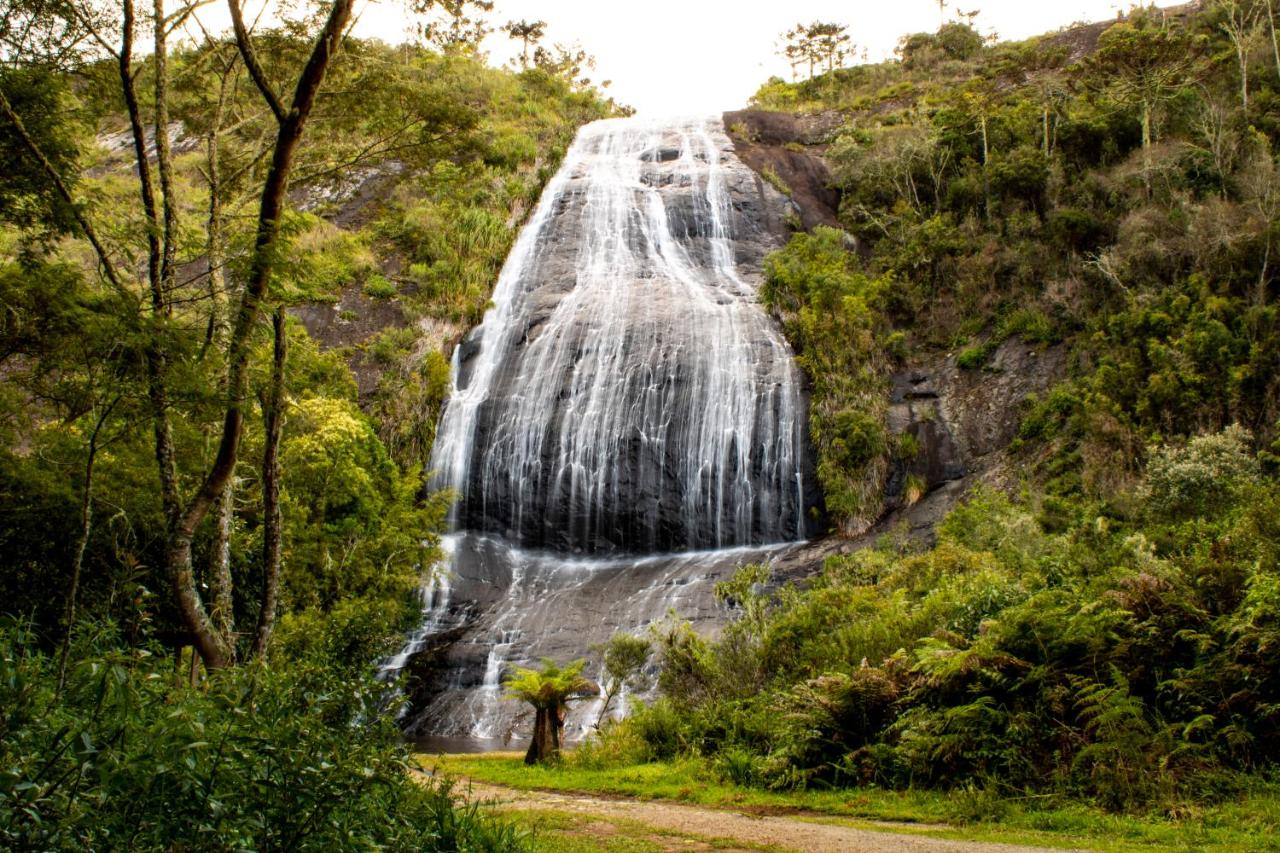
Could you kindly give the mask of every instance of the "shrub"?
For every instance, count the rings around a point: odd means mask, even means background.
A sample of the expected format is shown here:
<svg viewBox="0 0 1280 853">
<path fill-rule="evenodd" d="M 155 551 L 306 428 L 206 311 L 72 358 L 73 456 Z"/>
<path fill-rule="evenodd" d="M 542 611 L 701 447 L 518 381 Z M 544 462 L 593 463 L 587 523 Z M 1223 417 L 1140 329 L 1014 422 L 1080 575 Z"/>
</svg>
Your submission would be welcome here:
<svg viewBox="0 0 1280 853">
<path fill-rule="evenodd" d="M 1236 424 L 1219 433 L 1195 437 L 1184 447 L 1163 446 L 1153 452 L 1147 468 L 1149 507 L 1157 516 L 1173 519 L 1183 519 L 1195 516 L 1216 516 L 1227 510 L 1248 486 L 1256 482 L 1261 474 L 1259 464 L 1250 451 L 1251 434 Z"/>
<path fill-rule="evenodd" d="M 114 651 L 110 630 L 96 637 L 108 650 L 80 649 L 64 690 L 56 693 L 56 661 L 32 648 L 29 636 L 11 626 L 0 628 L 0 701 L 6 709 L 0 753 L 0 841 L 10 849 L 234 850 L 239 849 L 447 849 L 508 850 L 522 843 L 517 832 L 470 807 L 459 809 L 448 784 L 418 782 L 394 724 L 391 686 L 376 681 L 370 667 L 355 671 L 346 663 L 320 657 L 294 660 L 279 669 L 255 664 L 211 674 L 207 684 L 195 689 L 176 681 L 171 665 L 144 650 Z"/>
<path fill-rule="evenodd" d="M 395 286 L 383 276 L 375 273 L 366 280 L 363 291 L 367 297 L 375 299 L 392 299 L 399 295 Z"/>
</svg>

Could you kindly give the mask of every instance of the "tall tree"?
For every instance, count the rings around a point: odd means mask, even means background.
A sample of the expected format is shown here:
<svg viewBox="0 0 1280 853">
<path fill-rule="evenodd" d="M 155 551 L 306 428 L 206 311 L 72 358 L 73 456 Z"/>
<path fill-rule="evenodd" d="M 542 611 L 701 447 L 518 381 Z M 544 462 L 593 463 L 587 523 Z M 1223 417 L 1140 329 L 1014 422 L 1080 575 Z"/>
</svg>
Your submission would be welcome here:
<svg viewBox="0 0 1280 853">
<path fill-rule="evenodd" d="M 1278 77 L 1280 75 L 1280 38 L 1277 37 L 1275 11 L 1273 7 L 1273 0 L 1264 0 L 1265 4 L 1265 11 L 1270 38 L 1273 49 L 1273 56 Z"/>
<path fill-rule="evenodd" d="M 503 29 L 511 39 L 520 41 L 522 46 L 521 61 L 521 68 L 528 69 L 530 60 L 530 47 L 537 44 L 545 35 L 546 22 L 541 20 L 531 21 L 522 19 L 518 21 L 509 21 L 504 25 Z"/>
<path fill-rule="evenodd" d="M 425 41 L 443 51 L 454 51 L 466 53 L 476 53 L 485 37 L 492 31 L 485 16 L 493 10 L 494 4 L 491 0 L 411 0 L 411 6 L 414 12 L 427 17 L 419 28 L 420 34 Z"/>
<path fill-rule="evenodd" d="M 1240 80 L 1240 94 L 1242 109 L 1247 116 L 1249 109 L 1249 63 L 1251 55 L 1262 36 L 1262 8 L 1247 0 L 1220 0 L 1220 7 L 1224 18 L 1219 26 L 1230 41 L 1235 52 Z"/>
<path fill-rule="evenodd" d="M 836 23 L 815 21 L 809 24 L 799 23 L 782 35 L 784 40 L 780 53 L 792 65 L 793 73 L 801 65 L 807 65 L 809 79 L 813 78 L 820 68 L 828 73 L 843 65 L 845 61 L 855 50 L 846 27 Z"/>
<path fill-rule="evenodd" d="M 1108 93 L 1135 110 L 1141 126 L 1144 178 L 1150 191 L 1151 148 L 1155 134 L 1154 126 L 1158 110 L 1195 80 L 1200 64 L 1198 46 L 1188 33 L 1177 25 L 1164 22 L 1157 23 L 1150 15 L 1136 14 L 1128 20 L 1111 26 L 1099 38 L 1098 49 L 1086 65 L 1086 84 L 1096 91 Z"/>
</svg>

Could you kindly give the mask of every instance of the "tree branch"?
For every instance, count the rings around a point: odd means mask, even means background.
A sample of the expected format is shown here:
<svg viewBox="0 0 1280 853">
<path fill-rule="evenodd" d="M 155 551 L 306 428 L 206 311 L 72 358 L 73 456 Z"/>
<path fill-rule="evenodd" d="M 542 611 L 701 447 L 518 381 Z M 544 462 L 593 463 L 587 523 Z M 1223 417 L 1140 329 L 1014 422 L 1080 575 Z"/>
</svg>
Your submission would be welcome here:
<svg viewBox="0 0 1280 853">
<path fill-rule="evenodd" d="M 235 36 L 235 40 L 250 76 L 280 124 L 284 124 L 287 118 L 283 104 L 271 86 L 264 70 L 259 62 L 251 40 L 251 36 L 244 22 L 240 0 L 228 0 Z"/>
</svg>

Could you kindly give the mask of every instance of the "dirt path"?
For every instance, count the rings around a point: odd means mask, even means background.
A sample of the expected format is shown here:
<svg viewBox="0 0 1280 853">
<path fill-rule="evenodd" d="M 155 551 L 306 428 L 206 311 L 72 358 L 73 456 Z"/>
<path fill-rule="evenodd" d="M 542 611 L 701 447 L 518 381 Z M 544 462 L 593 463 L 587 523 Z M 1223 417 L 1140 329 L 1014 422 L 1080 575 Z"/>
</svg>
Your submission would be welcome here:
<svg viewBox="0 0 1280 853">
<path fill-rule="evenodd" d="M 638 822 L 666 832 L 724 841 L 746 843 L 754 848 L 811 853 L 879 853 L 890 851 L 914 851 L 972 853 L 1041 853 L 1047 849 L 1008 844 L 957 841 L 827 823 L 797 817 L 761 816 L 675 803 L 615 798 L 601 798 L 583 794 L 521 790 L 462 780 L 458 790 L 469 790 L 471 799 L 507 810 L 548 810 L 602 820 L 621 820 Z"/>
</svg>

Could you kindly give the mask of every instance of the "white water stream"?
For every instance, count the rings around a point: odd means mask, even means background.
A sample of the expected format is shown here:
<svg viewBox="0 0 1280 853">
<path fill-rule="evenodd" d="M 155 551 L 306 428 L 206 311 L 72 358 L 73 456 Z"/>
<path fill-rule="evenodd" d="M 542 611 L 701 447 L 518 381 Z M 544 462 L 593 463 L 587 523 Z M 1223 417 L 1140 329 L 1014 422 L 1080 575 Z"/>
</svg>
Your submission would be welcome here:
<svg viewBox="0 0 1280 853">
<path fill-rule="evenodd" d="M 508 257 L 483 323 L 454 353 L 454 390 L 442 416 L 432 460 L 436 486 L 457 490 L 448 579 L 433 587 L 421 627 L 386 669 L 397 672 L 448 626 L 467 625 L 449 640 L 450 673 L 414 727 L 440 734 L 499 737 L 509 734 L 519 709 L 502 699 L 501 681 L 508 666 L 549 655 L 562 661 L 582 656 L 616 630 L 639 631 L 671 611 L 711 626 L 719 617 L 709 588 L 743 562 L 769 557 L 776 545 L 805 539 L 814 490 L 806 452 L 804 399 L 791 350 L 757 299 L 760 259 L 780 238 L 761 224 L 783 201 L 737 160 L 718 120 L 662 122 L 629 119 L 598 122 L 583 128 Z"/>
</svg>

